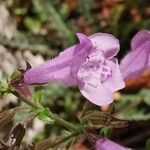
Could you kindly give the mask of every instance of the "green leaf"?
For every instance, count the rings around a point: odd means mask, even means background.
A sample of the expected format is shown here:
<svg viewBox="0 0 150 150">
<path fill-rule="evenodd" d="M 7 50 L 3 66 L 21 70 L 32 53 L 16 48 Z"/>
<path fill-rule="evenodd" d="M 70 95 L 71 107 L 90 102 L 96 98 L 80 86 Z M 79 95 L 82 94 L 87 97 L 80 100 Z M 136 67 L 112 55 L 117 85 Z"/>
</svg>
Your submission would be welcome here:
<svg viewBox="0 0 150 150">
<path fill-rule="evenodd" d="M 49 108 L 42 108 L 38 110 L 37 113 L 38 119 L 39 119 L 48 123 L 53 123 L 54 122 L 52 113 L 50 112 Z"/>
<path fill-rule="evenodd" d="M 38 33 L 41 27 L 41 22 L 37 19 L 32 18 L 28 17 L 26 17 L 24 21 L 25 24 L 28 29 L 34 33 Z"/>
<path fill-rule="evenodd" d="M 32 115 L 33 113 L 34 112 L 32 108 L 28 107 L 30 108 L 23 109 L 20 111 L 16 111 L 13 121 L 16 123 L 14 124 L 18 124 L 25 118 L 29 118 L 31 113 Z"/>
<path fill-rule="evenodd" d="M 115 105 L 116 111 L 115 117 L 119 118 L 120 119 L 134 121 L 149 120 L 150 118 L 150 113 L 149 109 L 150 103 L 150 94 L 149 89 L 142 89 L 142 90 L 136 93 L 132 94 L 122 94 L 122 99 L 119 104 Z"/>
<path fill-rule="evenodd" d="M 6 85 L 4 85 L 4 83 L 0 81 L 0 97 L 1 97 L 5 96 L 3 95 L 8 92 L 7 89 Z"/>
<path fill-rule="evenodd" d="M 145 149 L 146 150 L 150 150 L 150 140 L 149 138 L 146 142 Z"/>
<path fill-rule="evenodd" d="M 39 106 L 41 106 L 41 105 L 43 98 L 43 91 L 41 90 L 39 91 L 38 91 L 33 94 L 33 98 L 34 102 L 35 103 Z"/>
<path fill-rule="evenodd" d="M 0 90 L 6 89 L 5 88 L 4 84 L 0 81 Z"/>
<path fill-rule="evenodd" d="M 21 72 L 18 70 L 16 70 L 11 74 L 10 79 L 17 77 L 17 76 L 21 75 Z"/>
<path fill-rule="evenodd" d="M 112 132 L 112 129 L 107 127 L 103 127 L 100 132 L 102 132 L 100 133 L 106 137 L 110 137 Z"/>
<path fill-rule="evenodd" d="M 27 8 L 23 7 L 18 7 L 20 8 L 15 8 L 14 10 L 14 14 L 17 15 L 25 15 L 27 12 Z"/>
<path fill-rule="evenodd" d="M 148 89 L 142 89 L 140 92 L 141 97 L 143 98 L 145 103 L 150 106 L 150 90 Z"/>
</svg>

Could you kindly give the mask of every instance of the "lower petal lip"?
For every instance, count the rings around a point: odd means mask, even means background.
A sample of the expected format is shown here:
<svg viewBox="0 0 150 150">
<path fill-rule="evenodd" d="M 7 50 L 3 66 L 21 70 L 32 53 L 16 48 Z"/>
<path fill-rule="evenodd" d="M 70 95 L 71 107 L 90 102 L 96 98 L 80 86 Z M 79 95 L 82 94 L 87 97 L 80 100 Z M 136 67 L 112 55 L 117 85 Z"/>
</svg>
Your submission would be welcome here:
<svg viewBox="0 0 150 150">
<path fill-rule="evenodd" d="M 113 102 L 113 92 L 109 91 L 109 89 L 105 89 L 105 86 L 104 88 L 100 82 L 99 85 L 96 87 L 93 86 L 89 84 L 81 83 L 80 81 L 80 84 L 78 84 L 79 89 L 83 96 L 96 105 L 101 106 L 109 104 Z"/>
</svg>

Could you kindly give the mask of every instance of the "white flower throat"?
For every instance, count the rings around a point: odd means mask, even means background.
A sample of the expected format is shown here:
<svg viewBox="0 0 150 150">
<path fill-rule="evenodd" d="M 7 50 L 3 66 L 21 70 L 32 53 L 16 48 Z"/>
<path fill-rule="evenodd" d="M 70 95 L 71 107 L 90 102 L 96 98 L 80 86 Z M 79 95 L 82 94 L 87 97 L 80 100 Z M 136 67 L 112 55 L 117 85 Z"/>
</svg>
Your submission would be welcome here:
<svg viewBox="0 0 150 150">
<path fill-rule="evenodd" d="M 108 60 L 104 57 L 103 53 L 98 50 L 96 50 L 88 56 L 85 62 L 85 63 L 82 64 L 79 70 L 77 75 L 80 80 L 90 84 L 94 86 L 97 86 L 100 81 L 101 83 L 105 81 L 112 76 L 112 71 L 109 65 Z"/>
</svg>

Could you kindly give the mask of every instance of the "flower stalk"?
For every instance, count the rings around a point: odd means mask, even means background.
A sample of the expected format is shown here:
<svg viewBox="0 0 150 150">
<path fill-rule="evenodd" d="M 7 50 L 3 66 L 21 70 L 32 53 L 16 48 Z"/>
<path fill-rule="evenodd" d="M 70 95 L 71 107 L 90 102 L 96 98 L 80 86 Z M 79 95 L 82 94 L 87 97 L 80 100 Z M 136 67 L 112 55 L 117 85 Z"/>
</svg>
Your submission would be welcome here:
<svg viewBox="0 0 150 150">
<path fill-rule="evenodd" d="M 63 119 L 56 114 L 53 113 L 52 115 L 54 115 L 52 117 L 55 122 L 59 125 L 64 126 L 64 127 L 73 131 L 78 132 L 80 131 L 81 133 L 81 130 L 79 128 Z M 41 109 L 41 106 L 39 106 L 32 102 L 32 100 L 25 97 L 21 95 L 17 92 L 10 89 L 9 88 L 9 92 L 16 96 L 17 97 L 21 100 L 23 101 L 34 109 L 36 110 Z"/>
</svg>

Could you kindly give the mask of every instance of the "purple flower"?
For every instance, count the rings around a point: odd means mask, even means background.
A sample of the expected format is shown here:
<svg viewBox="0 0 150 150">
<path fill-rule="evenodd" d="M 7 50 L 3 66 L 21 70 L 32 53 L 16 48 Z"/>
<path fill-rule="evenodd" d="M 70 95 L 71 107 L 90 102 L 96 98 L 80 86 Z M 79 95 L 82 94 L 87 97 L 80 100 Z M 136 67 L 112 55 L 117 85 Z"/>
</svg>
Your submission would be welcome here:
<svg viewBox="0 0 150 150">
<path fill-rule="evenodd" d="M 69 48 L 64 51 L 57 56 L 53 59 L 46 62 L 38 67 L 27 70 L 24 75 L 24 82 L 28 84 L 41 84 L 49 82 L 58 82 L 65 85 L 70 86 L 78 86 L 81 92 L 88 100 L 97 105 L 103 106 L 112 103 L 113 99 L 113 93 L 125 87 L 124 79 L 128 79 L 128 78 L 136 76 L 142 73 L 146 69 L 148 68 L 149 57 L 149 53 L 148 46 L 150 43 L 149 39 L 150 35 L 148 31 L 141 31 L 133 38 L 132 43 L 132 50 L 122 61 L 120 66 L 121 68 L 121 72 L 119 66 L 117 59 L 113 56 L 116 56 L 120 48 L 118 40 L 113 36 L 109 34 L 103 33 L 98 33 L 88 37 L 80 33 L 77 34 L 79 39 L 80 43 Z"/>
<path fill-rule="evenodd" d="M 122 61 L 121 62 L 120 67 L 124 80 L 127 80 L 138 76 L 142 74 L 145 70 L 149 70 L 150 68 L 150 31 L 146 30 L 141 30 L 143 31 L 139 31 L 133 38 L 131 42 L 131 47 L 132 51 L 126 55 Z"/>
<path fill-rule="evenodd" d="M 80 43 L 71 47 L 67 49 L 63 52 L 53 59 L 36 68 L 30 69 L 24 74 L 24 81 L 29 84 L 33 84 L 37 83 L 39 84 L 53 81 L 57 81 L 68 86 L 78 86 L 82 94 L 88 99 L 95 104 L 100 105 L 105 105 L 111 103 L 113 100 L 113 93 L 118 90 L 124 88 L 125 85 L 120 71 L 117 59 L 113 57 L 118 53 L 119 49 L 119 41 L 113 36 L 109 34 L 103 33 L 98 33 L 88 37 L 80 33 L 77 34 L 80 41 Z"/>
<path fill-rule="evenodd" d="M 126 148 L 124 147 L 116 143 L 115 143 L 112 141 L 106 138 L 102 138 L 98 140 L 97 141 L 95 147 L 96 150 L 132 150 L 128 148 Z"/>
</svg>

